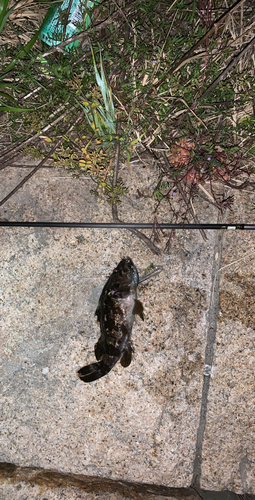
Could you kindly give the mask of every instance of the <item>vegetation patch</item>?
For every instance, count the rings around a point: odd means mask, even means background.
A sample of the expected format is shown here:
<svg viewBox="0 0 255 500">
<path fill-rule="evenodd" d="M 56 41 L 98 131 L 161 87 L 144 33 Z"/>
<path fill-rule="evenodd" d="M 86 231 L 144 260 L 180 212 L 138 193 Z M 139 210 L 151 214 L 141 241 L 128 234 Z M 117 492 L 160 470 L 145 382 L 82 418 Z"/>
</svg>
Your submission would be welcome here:
<svg viewBox="0 0 255 500">
<path fill-rule="evenodd" d="M 233 205 L 234 197 L 219 196 L 215 187 L 220 185 L 240 190 L 254 185 L 255 131 L 255 72 L 254 1 L 224 2 L 220 0 L 177 0 L 172 2 L 110 1 L 103 0 L 94 10 L 83 5 L 83 20 L 77 26 L 77 34 L 71 41 L 79 40 L 79 45 L 70 50 L 64 37 L 58 48 L 50 48 L 39 41 L 43 23 L 38 14 L 36 27 L 34 17 L 27 14 L 33 5 L 36 13 L 39 5 L 45 16 L 49 3 L 22 1 L 14 5 L 5 0 L 0 17 L 2 34 L 16 31 L 16 46 L 12 43 L 1 46 L 0 99 L 0 111 L 7 116 L 1 135 L 2 141 L 9 135 L 13 144 L 2 153 L 2 169 L 12 155 L 22 152 L 36 158 L 48 155 L 53 147 L 51 158 L 56 166 L 65 168 L 74 176 L 88 176 L 95 182 L 94 195 L 103 194 L 110 204 L 117 205 L 127 190 L 118 174 L 118 163 L 129 165 L 131 159 L 143 157 L 151 158 L 159 175 L 152 196 L 156 203 L 156 213 L 162 202 L 169 205 L 169 222 L 190 222 L 197 219 L 193 203 L 195 198 L 205 199 L 221 211 Z M 31 28 L 35 25 L 29 41 L 21 36 L 22 27 L 12 18 L 19 5 L 20 17 L 24 11 Z M 88 13 L 93 21 L 87 27 L 85 19 Z"/>
</svg>

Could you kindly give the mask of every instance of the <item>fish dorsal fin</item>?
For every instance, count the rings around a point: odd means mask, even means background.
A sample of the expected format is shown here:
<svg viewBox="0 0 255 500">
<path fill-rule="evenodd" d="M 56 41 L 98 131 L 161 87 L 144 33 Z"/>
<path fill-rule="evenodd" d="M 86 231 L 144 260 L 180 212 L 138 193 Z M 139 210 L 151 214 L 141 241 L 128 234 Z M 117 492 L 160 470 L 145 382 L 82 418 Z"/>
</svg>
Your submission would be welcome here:
<svg viewBox="0 0 255 500">
<path fill-rule="evenodd" d="M 135 314 L 139 315 L 142 320 L 144 320 L 143 307 L 142 303 L 137 299 L 135 299 L 135 302 L 133 310 L 133 314 L 135 315 Z"/>
</svg>

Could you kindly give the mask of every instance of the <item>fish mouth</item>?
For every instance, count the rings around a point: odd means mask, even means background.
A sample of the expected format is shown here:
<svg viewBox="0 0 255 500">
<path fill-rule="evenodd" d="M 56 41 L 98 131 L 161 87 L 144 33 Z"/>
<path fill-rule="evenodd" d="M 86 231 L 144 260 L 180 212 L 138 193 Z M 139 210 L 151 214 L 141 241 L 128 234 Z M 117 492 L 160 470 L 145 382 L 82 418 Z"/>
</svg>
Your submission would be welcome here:
<svg viewBox="0 0 255 500">
<path fill-rule="evenodd" d="M 130 257 L 124 257 L 117 266 L 114 271 L 119 274 L 119 277 L 126 281 L 130 284 L 133 282 L 137 288 L 139 281 L 139 275 L 137 269 L 132 260 Z"/>
</svg>

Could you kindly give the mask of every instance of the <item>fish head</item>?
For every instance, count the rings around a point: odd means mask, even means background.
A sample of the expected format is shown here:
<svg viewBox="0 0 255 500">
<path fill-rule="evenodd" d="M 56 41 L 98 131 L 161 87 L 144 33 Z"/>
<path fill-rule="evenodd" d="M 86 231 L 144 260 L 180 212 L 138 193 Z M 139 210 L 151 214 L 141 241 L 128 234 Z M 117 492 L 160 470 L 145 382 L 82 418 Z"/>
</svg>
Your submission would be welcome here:
<svg viewBox="0 0 255 500">
<path fill-rule="evenodd" d="M 137 288 L 139 281 L 139 275 L 136 267 L 131 259 L 132 258 L 127 257 L 122 259 L 113 272 L 113 276 L 117 283 L 118 282 L 121 286 L 122 284 L 124 285 L 132 287 Z"/>
</svg>

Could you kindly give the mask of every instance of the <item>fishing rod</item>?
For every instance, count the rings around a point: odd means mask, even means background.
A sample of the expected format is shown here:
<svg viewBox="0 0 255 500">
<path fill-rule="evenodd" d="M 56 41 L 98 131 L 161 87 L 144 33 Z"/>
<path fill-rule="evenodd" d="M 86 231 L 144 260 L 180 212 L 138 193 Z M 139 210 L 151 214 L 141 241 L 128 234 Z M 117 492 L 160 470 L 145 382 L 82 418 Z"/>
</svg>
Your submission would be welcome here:
<svg viewBox="0 0 255 500">
<path fill-rule="evenodd" d="M 106 222 L 33 222 L 27 221 L 23 222 L 11 221 L 0 221 L 0 226 L 7 227 L 29 227 L 34 228 L 38 227 L 53 228 L 86 228 L 90 229 L 92 228 L 99 229 L 97 228 L 138 229 L 151 229 L 155 228 L 155 224 L 151 223 L 140 223 Z M 163 223 L 158 225 L 159 229 L 186 230 L 198 229 L 209 230 L 255 230 L 255 224 L 206 224 L 185 224 L 187 223 L 179 224 Z"/>
</svg>

